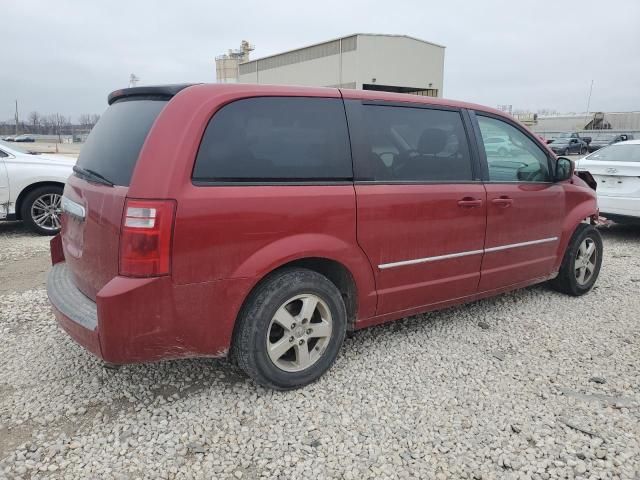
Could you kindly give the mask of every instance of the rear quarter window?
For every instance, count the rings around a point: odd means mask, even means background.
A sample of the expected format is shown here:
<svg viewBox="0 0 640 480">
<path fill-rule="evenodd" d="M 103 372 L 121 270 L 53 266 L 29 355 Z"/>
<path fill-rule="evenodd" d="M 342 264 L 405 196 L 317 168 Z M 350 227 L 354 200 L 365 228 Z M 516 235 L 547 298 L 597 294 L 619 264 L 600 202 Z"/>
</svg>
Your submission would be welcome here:
<svg viewBox="0 0 640 480">
<path fill-rule="evenodd" d="M 77 166 L 98 173 L 116 185 L 128 186 L 141 149 L 152 126 L 160 112 L 166 104 L 167 100 L 120 100 L 113 104 L 107 109 L 91 132 L 79 156 Z"/>
<path fill-rule="evenodd" d="M 640 144 L 614 144 L 596 151 L 596 152 L 587 157 L 588 160 L 603 161 L 628 162 L 640 162 Z"/>
<path fill-rule="evenodd" d="M 343 103 L 340 99 L 291 97 L 262 97 L 238 100 L 225 106 L 214 115 L 206 129 L 196 159 L 193 174 L 193 181 L 213 182 L 314 181 L 347 180 L 352 179 L 352 169 L 349 140 Z"/>
</svg>

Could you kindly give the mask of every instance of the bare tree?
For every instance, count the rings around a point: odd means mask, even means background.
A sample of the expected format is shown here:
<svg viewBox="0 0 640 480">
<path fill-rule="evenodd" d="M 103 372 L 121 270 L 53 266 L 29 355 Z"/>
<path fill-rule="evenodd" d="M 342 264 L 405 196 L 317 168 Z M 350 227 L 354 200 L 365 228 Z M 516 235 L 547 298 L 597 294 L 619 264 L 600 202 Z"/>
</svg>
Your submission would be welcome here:
<svg viewBox="0 0 640 480">
<path fill-rule="evenodd" d="M 52 115 L 53 124 L 55 129 L 55 133 L 58 137 L 58 143 L 61 143 L 61 135 L 65 127 L 70 124 L 70 120 L 62 114 L 57 113 Z"/>
<path fill-rule="evenodd" d="M 79 125 L 85 130 L 90 131 L 95 125 L 101 116 L 97 114 L 82 114 L 78 117 Z"/>
<path fill-rule="evenodd" d="M 90 120 L 90 115 L 88 114 L 81 114 L 80 116 L 79 114 L 78 121 L 79 125 L 83 128 L 88 128 L 88 127 Z"/>
<path fill-rule="evenodd" d="M 54 123 L 55 125 L 54 116 L 52 115 L 45 115 L 41 117 L 41 124 L 43 128 L 44 133 L 49 134 L 51 134 L 54 130 Z"/>
<path fill-rule="evenodd" d="M 28 119 L 30 124 L 32 128 L 32 133 L 39 133 L 41 122 L 41 118 L 40 114 L 36 111 L 32 111 L 29 115 Z"/>
</svg>

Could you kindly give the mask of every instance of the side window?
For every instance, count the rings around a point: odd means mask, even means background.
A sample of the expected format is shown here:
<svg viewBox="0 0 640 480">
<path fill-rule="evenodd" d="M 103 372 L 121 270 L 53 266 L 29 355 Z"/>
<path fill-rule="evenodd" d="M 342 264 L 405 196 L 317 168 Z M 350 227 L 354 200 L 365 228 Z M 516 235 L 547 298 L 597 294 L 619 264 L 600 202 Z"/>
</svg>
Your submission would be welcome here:
<svg viewBox="0 0 640 480">
<path fill-rule="evenodd" d="M 362 124 L 366 144 L 359 156 L 359 161 L 364 164 L 361 169 L 363 180 L 386 181 L 422 181 L 427 182 L 450 181 L 471 181 L 473 177 L 471 160 L 467 140 L 460 113 L 455 111 L 422 108 L 373 105 L 362 105 Z"/>
<path fill-rule="evenodd" d="M 538 145 L 518 129 L 503 121 L 481 115 L 477 115 L 488 163 L 490 181 L 505 182 L 546 182 L 551 180 L 547 155 Z"/>
<path fill-rule="evenodd" d="M 3 158 L 8 156 L 4 151 L 0 150 L 0 158 Z"/>
<path fill-rule="evenodd" d="M 270 181 L 347 180 L 353 177 L 349 140 L 343 103 L 340 99 L 292 97 L 261 97 L 235 101 L 225 106 L 213 116 L 206 129 L 197 155 L 193 176 L 193 180 L 214 181 Z"/>
</svg>

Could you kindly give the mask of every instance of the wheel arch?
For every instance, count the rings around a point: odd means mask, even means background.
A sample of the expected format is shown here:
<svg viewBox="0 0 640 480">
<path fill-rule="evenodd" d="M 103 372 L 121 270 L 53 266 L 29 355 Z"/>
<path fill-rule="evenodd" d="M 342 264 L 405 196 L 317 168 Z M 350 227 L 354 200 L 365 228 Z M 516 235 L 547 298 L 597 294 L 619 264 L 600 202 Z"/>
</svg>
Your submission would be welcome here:
<svg viewBox="0 0 640 480">
<path fill-rule="evenodd" d="M 351 270 L 343 263 L 332 258 L 317 256 L 307 256 L 289 260 L 278 265 L 263 275 L 252 285 L 244 299 L 238 313 L 239 316 L 251 296 L 256 289 L 273 275 L 284 270 L 294 268 L 302 268 L 310 270 L 320 274 L 324 276 L 335 285 L 340 292 L 345 304 L 347 315 L 347 328 L 350 330 L 354 329 L 359 310 L 359 292 L 357 282 Z M 237 318 L 235 322 L 237 325 Z"/>
<path fill-rule="evenodd" d="M 330 280 L 343 286 L 352 284 L 353 290 L 353 318 L 365 318 L 375 315 L 377 299 L 373 269 L 368 259 L 360 247 L 335 236 L 315 233 L 305 233 L 282 238 L 263 247 L 244 260 L 235 270 L 231 276 L 233 278 L 250 278 L 254 280 L 249 290 L 248 297 L 258 284 L 275 271 L 288 266 L 296 265 L 305 267 L 327 276 Z"/>
<path fill-rule="evenodd" d="M 343 264 L 335 260 L 321 257 L 306 257 L 300 259 L 294 260 L 283 265 L 277 269 L 272 273 L 289 268 L 305 268 L 316 272 L 328 278 L 339 290 L 344 301 L 347 313 L 347 329 L 353 329 L 358 310 L 358 291 L 356 282 L 350 270 Z"/>
<path fill-rule="evenodd" d="M 554 270 L 558 271 L 562 262 L 565 253 L 571 239 L 579 226 L 586 221 L 592 224 L 594 224 L 597 219 L 598 211 L 595 200 L 592 202 L 583 202 L 575 206 L 566 216 L 563 224 L 562 235 L 560 241 L 556 264 Z"/>
<path fill-rule="evenodd" d="M 66 185 L 62 182 L 52 181 L 40 181 L 28 185 L 21 190 L 16 199 L 15 206 L 15 210 L 16 220 L 23 220 L 22 215 L 22 208 L 24 200 L 27 196 L 31 192 L 36 189 L 45 186 L 56 186 L 62 188 Z"/>
</svg>

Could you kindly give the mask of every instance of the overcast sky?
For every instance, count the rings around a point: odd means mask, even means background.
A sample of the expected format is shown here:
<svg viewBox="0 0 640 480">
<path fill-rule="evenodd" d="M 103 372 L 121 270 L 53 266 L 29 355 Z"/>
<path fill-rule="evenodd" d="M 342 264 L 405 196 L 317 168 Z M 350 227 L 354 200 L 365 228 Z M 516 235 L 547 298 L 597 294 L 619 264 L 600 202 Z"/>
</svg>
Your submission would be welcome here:
<svg viewBox="0 0 640 480">
<path fill-rule="evenodd" d="M 0 120 L 12 118 L 15 98 L 24 117 L 34 109 L 43 114 L 57 112 L 75 117 L 82 113 L 102 113 L 108 92 L 126 85 L 132 71 L 146 84 L 215 81 L 215 56 L 237 47 L 243 38 L 255 44 L 254 58 L 356 32 L 405 34 L 446 45 L 444 97 L 490 105 L 511 104 L 516 108 L 536 110 L 544 107 L 564 112 L 585 112 L 590 83 L 594 80 L 590 111 L 640 111 L 640 0 L 577 1 L 427 0 L 380 2 L 374 0 L 262 1 L 147 1 L 0 0 L 3 50 L 0 62 Z"/>
</svg>

